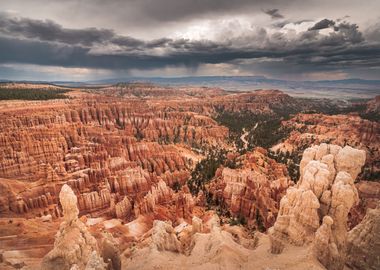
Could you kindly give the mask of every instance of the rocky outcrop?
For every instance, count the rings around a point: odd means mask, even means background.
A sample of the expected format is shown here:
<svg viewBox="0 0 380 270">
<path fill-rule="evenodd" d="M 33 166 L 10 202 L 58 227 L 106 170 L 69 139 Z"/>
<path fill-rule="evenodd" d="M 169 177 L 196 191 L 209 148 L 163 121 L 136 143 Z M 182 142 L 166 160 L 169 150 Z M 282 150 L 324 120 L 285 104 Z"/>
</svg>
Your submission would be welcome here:
<svg viewBox="0 0 380 270">
<path fill-rule="evenodd" d="M 349 228 L 352 229 L 362 221 L 368 209 L 375 209 L 380 201 L 380 182 L 366 181 L 359 181 L 355 185 L 358 191 L 360 200 L 359 204 L 352 208 L 349 215 Z"/>
<path fill-rule="evenodd" d="M 380 249 L 380 203 L 378 203 L 377 209 L 368 209 L 367 213 L 362 222 L 353 229 L 348 233 L 347 244 L 347 263 L 351 269 L 372 269 L 370 270 L 380 269 L 380 257 L 379 253 Z"/>
<path fill-rule="evenodd" d="M 124 218 L 128 217 L 131 213 L 132 209 L 132 206 L 127 196 L 125 196 L 123 200 L 116 204 L 115 207 L 116 217 L 119 218 Z"/>
<path fill-rule="evenodd" d="M 361 174 L 359 175 L 358 180 L 376 180 L 379 178 L 380 166 L 378 160 L 380 153 L 380 146 L 378 136 L 380 132 L 380 125 L 379 121 L 372 121 L 361 117 L 357 115 L 343 115 L 305 114 L 299 113 L 289 120 L 282 122 L 282 126 L 293 129 L 289 136 L 282 142 L 271 149 L 274 150 L 279 150 L 284 153 L 288 152 L 293 153 L 302 152 L 306 146 L 317 144 L 321 144 L 325 142 L 338 145 L 342 147 L 349 145 L 358 149 L 365 150 L 367 155 L 365 164 Z"/>
<path fill-rule="evenodd" d="M 236 242 L 229 232 L 222 230 L 218 216 L 214 215 L 209 221 L 210 233 L 196 233 L 192 239 L 192 247 L 190 255 L 199 260 L 198 264 L 203 264 L 205 265 L 218 259 L 221 259 L 221 265 L 223 265 L 225 269 L 240 269 L 243 264 L 248 261 L 248 250 Z"/>
<path fill-rule="evenodd" d="M 198 233 L 204 232 L 203 231 L 203 221 L 199 218 L 197 216 L 193 216 L 192 221 L 192 232 L 193 234 Z"/>
<path fill-rule="evenodd" d="M 155 209 L 156 205 L 160 204 L 163 205 L 167 204 L 172 200 L 174 192 L 173 191 L 163 180 L 160 180 L 157 184 L 152 186 L 150 191 L 140 200 L 137 200 L 134 206 L 134 213 L 136 217 L 137 217 L 142 214 L 153 213 Z"/>
<path fill-rule="evenodd" d="M 377 119 L 379 119 L 380 113 L 380 95 L 379 95 L 374 98 L 366 103 L 366 110 L 365 112 L 374 116 L 377 116 Z"/>
<path fill-rule="evenodd" d="M 262 148 L 256 148 L 253 152 L 249 152 L 239 158 L 238 162 L 242 164 L 241 168 L 236 169 L 224 168 L 219 169 L 216 174 L 216 178 L 210 183 L 209 191 L 222 206 L 226 206 L 227 210 L 235 217 L 244 217 L 248 223 L 253 223 L 261 227 L 268 228 L 273 225 L 279 208 L 279 203 L 286 190 L 292 183 L 287 174 L 286 167 L 267 157 L 267 152 Z"/>
<path fill-rule="evenodd" d="M 92 251 L 92 252 L 88 260 L 86 265 L 85 270 L 103 270 L 107 269 L 107 265 L 104 262 L 102 258 L 98 255 L 96 251 Z M 70 268 L 72 269 L 81 269 L 76 265 L 75 265 Z"/>
<path fill-rule="evenodd" d="M 358 203 L 358 193 L 354 184 L 355 180 L 365 162 L 365 152 L 347 146 L 343 148 L 335 145 L 322 144 L 305 150 L 300 166 L 300 172 L 301 176 L 296 186 L 288 189 L 286 194 L 281 200 L 279 213 L 274 225 L 270 230 L 270 236 L 272 241 L 271 248 L 272 253 L 281 253 L 286 242 L 300 246 L 314 242 L 314 251 L 319 261 L 329 269 L 343 269 L 346 245 L 348 214 L 352 206 Z"/>
<path fill-rule="evenodd" d="M 79 210 L 77 206 L 77 202 L 78 202 L 77 198 L 72 190 L 68 185 L 64 185 L 61 190 L 60 193 L 60 197 L 59 195 L 61 205 L 63 210 L 64 219 L 66 223 L 69 223 L 78 219 Z"/>
<path fill-rule="evenodd" d="M 315 234 L 315 238 L 313 244 L 313 252 L 320 262 L 324 265 L 329 269 L 342 269 L 343 258 L 335 242 L 332 230 L 333 220 L 330 216 L 324 216 L 323 218 L 322 225 L 318 229 Z"/>
<path fill-rule="evenodd" d="M 193 207 L 194 209 L 195 204 L 195 200 L 191 194 L 189 189 L 187 186 L 183 186 L 181 191 L 179 191 L 176 195 L 175 193 L 176 211 L 176 217 L 179 218 L 183 218 L 188 219 L 192 217 Z"/>
<path fill-rule="evenodd" d="M 163 251 L 182 252 L 182 247 L 180 242 L 177 238 L 173 228 L 171 225 L 163 221 L 155 220 L 153 224 L 152 241 L 152 248 L 156 249 L 159 251 Z"/>
<path fill-rule="evenodd" d="M 170 269 L 255 269 L 257 268 L 251 268 L 247 265 L 249 254 L 249 249 L 245 248 L 241 243 L 253 242 L 253 239 L 243 239 L 239 237 L 244 234 L 238 230 L 229 232 L 220 226 L 220 218 L 215 214 L 207 217 L 204 224 L 200 218 L 193 218 L 192 224 L 183 223 L 174 228 L 168 223 L 161 221 L 155 221 L 152 235 L 151 246 L 137 250 L 132 256 L 128 255 L 125 265 L 126 269 L 153 269 L 159 267 Z"/>
<path fill-rule="evenodd" d="M 88 231 L 84 223 L 78 219 L 79 210 L 77 206 L 77 198 L 72 190 L 68 185 L 64 185 L 60 193 L 60 202 L 62 206 L 64 218 L 64 221 L 61 225 L 56 237 L 53 250 L 50 251 L 43 259 L 41 269 L 46 270 L 88 269 L 101 270 L 106 269 L 106 266 L 102 259 L 99 255 L 99 251 L 96 240 Z"/>
<path fill-rule="evenodd" d="M 100 243 L 101 256 L 106 263 L 108 263 L 108 268 L 112 270 L 122 270 L 121 266 L 120 249 L 114 237 L 109 233 L 103 233 L 102 236 Z"/>
</svg>

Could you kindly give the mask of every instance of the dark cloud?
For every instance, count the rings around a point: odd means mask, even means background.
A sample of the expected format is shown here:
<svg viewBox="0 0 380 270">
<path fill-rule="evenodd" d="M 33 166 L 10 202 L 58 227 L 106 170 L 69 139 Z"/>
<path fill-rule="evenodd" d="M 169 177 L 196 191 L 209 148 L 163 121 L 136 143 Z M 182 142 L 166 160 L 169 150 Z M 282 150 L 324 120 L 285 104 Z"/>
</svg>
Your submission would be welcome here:
<svg viewBox="0 0 380 270">
<path fill-rule="evenodd" d="M 0 63 L 22 63 L 70 67 L 78 67 L 112 69 L 148 69 L 182 65 L 192 67 L 207 63 L 225 63 L 241 59 L 261 59 L 265 58 L 274 60 L 279 59 L 283 63 L 287 63 L 294 66 L 298 65 L 307 66 L 311 68 L 337 66 L 346 68 L 358 65 L 376 66 L 380 64 L 380 46 L 376 44 L 368 44 L 361 42 L 357 42 L 360 34 L 355 26 L 349 25 L 341 25 L 339 31 L 334 32 L 327 36 L 320 36 L 317 32 L 307 31 L 297 40 L 289 41 L 283 33 L 277 33 L 271 36 L 264 36 L 268 43 L 263 47 L 251 47 L 241 48 L 227 42 L 195 41 L 184 39 L 164 39 L 145 42 L 121 40 L 122 45 L 136 46 L 142 50 L 138 53 L 130 49 L 118 54 L 99 53 L 93 54 L 90 48 L 83 46 L 79 43 L 74 45 L 7 37 L 0 37 L 0 51 L 5 53 L 0 53 Z M 149 47 L 169 49 L 168 53 L 161 55 L 149 54 Z"/>
<path fill-rule="evenodd" d="M 159 39 L 153 40 L 147 43 L 146 42 L 146 47 L 148 48 L 163 47 L 167 45 L 168 45 L 168 43 L 172 41 L 172 39 L 166 38 L 161 38 Z"/>
<path fill-rule="evenodd" d="M 114 36 L 112 39 L 104 40 L 105 43 L 106 41 L 120 46 L 131 47 L 137 47 L 144 46 L 145 44 L 145 42 L 141 40 L 136 39 L 131 37 L 123 36 Z"/>
<path fill-rule="evenodd" d="M 169 47 L 174 49 L 189 50 L 215 49 L 217 45 L 210 41 L 190 41 L 186 39 L 181 39 L 175 40 L 168 38 L 162 38 L 150 41 L 146 41 L 127 36 L 116 35 L 113 30 L 105 29 L 90 28 L 82 29 L 73 29 L 63 28 L 62 26 L 51 21 L 34 20 L 26 18 L 11 18 L 0 13 L 0 33 L 15 37 L 31 39 L 42 41 L 62 43 L 68 45 L 76 45 L 90 48 L 96 45 L 116 45 L 121 47 L 121 50 L 126 49 L 144 51 L 142 50 L 158 48 Z"/>
<path fill-rule="evenodd" d="M 53 41 L 71 44 L 79 44 L 87 46 L 91 46 L 95 43 L 101 43 L 105 40 L 107 40 L 114 36 L 113 30 L 103 29 L 89 28 L 77 30 L 75 29 L 67 29 L 49 20 L 41 21 L 43 20 L 34 20 L 26 18 L 11 18 L 3 14 L 0 14 L 0 32 L 4 34 L 19 36 L 22 36 L 26 38 L 34 38 L 47 41 Z"/>
<path fill-rule="evenodd" d="M 113 30 L 92 28 L 76 29 L 65 28 L 52 21 L 33 20 L 26 18 L 13 18 L 0 15 L 0 63 L 15 63 L 51 66 L 94 68 L 114 70 L 122 70 L 139 69 L 143 70 L 161 68 L 171 66 L 183 66 L 195 68 L 203 64 L 236 63 L 240 61 L 265 61 L 267 65 L 284 72 L 291 70 L 302 70 L 306 71 L 319 70 L 350 69 L 361 67 L 380 67 L 380 45 L 374 38 L 370 43 L 365 40 L 357 25 L 347 22 L 336 23 L 330 20 L 322 20 L 313 26 L 314 30 L 330 27 L 336 30 L 324 36 L 318 31 L 304 31 L 292 38 L 282 31 L 267 31 L 263 27 L 254 32 L 246 32 L 242 36 L 228 37 L 217 41 L 205 40 L 193 40 L 182 38 L 177 39 L 164 37 L 159 39 L 144 40 L 117 34 Z M 292 23 L 300 25 L 303 21 Z M 374 30 L 371 35 L 378 33 Z"/>
<path fill-rule="evenodd" d="M 60 25 L 50 20 L 35 20 L 27 18 L 12 18 L 3 13 L 0 13 L 0 33 L 11 36 L 51 42 L 57 42 L 69 45 L 80 45 L 86 47 L 102 44 L 113 44 L 121 47 L 132 48 L 138 50 L 148 47 L 150 48 L 163 46 L 163 45 L 172 40 L 164 38 L 147 43 L 142 40 L 136 39 L 132 37 L 116 35 L 113 30 L 107 29 L 88 28 L 82 29 L 74 29 L 64 28 Z"/>
<path fill-rule="evenodd" d="M 311 31 L 324 29 L 329 28 L 335 29 L 334 30 L 339 33 L 332 33 L 329 37 L 325 39 L 325 44 L 330 43 L 335 46 L 338 42 L 345 43 L 343 42 L 358 43 L 364 40 L 362 33 L 358 29 L 358 25 L 350 23 L 345 21 L 338 24 L 337 25 L 335 21 L 327 19 L 323 19 L 315 24 L 315 25 L 307 30 Z"/>
<path fill-rule="evenodd" d="M 357 29 L 359 28 L 356 24 L 352 24 L 347 22 L 343 22 L 333 28 L 335 31 L 339 31 L 341 35 L 339 36 L 344 37 L 345 40 L 348 40 L 353 43 L 358 43 L 364 41 L 364 39 L 362 33 Z"/>
<path fill-rule="evenodd" d="M 265 13 L 270 16 L 271 16 L 272 19 L 278 19 L 283 18 L 285 17 L 281 14 L 280 14 L 278 9 L 266 9 L 268 10 L 263 10 L 264 12 Z"/>
<path fill-rule="evenodd" d="M 313 27 L 309 28 L 309 31 L 318 30 L 329 28 L 334 26 L 335 25 L 335 21 L 327 19 L 324 19 L 316 23 Z"/>
</svg>

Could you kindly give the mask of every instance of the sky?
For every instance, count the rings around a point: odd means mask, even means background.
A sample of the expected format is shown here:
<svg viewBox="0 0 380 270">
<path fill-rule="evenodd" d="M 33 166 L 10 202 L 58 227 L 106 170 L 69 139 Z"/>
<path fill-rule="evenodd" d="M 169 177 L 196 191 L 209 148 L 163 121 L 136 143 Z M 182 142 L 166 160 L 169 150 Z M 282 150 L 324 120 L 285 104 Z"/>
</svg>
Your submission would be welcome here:
<svg viewBox="0 0 380 270">
<path fill-rule="evenodd" d="M 81 81 L 134 76 L 151 77 L 208 76 L 265 76 L 269 78 L 292 80 L 328 80 L 352 78 L 380 79 L 380 0 L 374 0 L 218 0 L 10 0 L 0 0 L 0 79 L 21 80 L 58 80 Z"/>
</svg>

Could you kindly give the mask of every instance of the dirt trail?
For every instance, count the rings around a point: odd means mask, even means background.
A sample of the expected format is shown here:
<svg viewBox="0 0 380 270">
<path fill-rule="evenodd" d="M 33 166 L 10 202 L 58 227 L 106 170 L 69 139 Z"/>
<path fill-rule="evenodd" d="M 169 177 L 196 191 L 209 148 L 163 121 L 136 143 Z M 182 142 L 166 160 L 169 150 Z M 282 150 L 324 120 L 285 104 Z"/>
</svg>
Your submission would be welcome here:
<svg viewBox="0 0 380 270">
<path fill-rule="evenodd" d="M 244 147 L 244 149 L 247 149 L 248 148 L 248 144 L 249 144 L 247 139 L 245 138 L 248 136 L 249 132 L 250 131 L 248 131 L 244 128 L 242 129 L 243 133 L 240 138 L 242 140 Z M 253 128 L 253 131 L 257 128 L 259 123 L 257 122 Z"/>
</svg>

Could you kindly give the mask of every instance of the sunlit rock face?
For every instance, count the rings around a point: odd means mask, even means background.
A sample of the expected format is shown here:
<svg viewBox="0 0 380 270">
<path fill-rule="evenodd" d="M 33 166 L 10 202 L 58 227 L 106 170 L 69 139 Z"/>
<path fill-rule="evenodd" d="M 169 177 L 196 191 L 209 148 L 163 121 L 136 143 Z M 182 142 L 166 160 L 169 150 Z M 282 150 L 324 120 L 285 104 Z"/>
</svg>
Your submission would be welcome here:
<svg viewBox="0 0 380 270">
<path fill-rule="evenodd" d="M 61 190 L 60 193 L 60 197 L 59 195 L 61 206 L 62 206 L 64 219 L 66 223 L 70 223 L 70 222 L 75 220 L 78 218 L 79 210 L 77 206 L 77 198 L 73 191 L 68 185 L 64 185 Z"/>
<path fill-rule="evenodd" d="M 77 198 L 72 190 L 68 185 L 64 185 L 62 188 L 59 196 L 63 211 L 64 219 L 56 236 L 54 247 L 43 259 L 41 269 L 46 270 L 88 269 L 92 269 L 101 270 L 106 269 L 106 265 L 103 260 L 99 255 L 99 250 L 96 239 L 89 233 L 84 223 L 78 219 L 79 210 L 77 206 Z"/>
<path fill-rule="evenodd" d="M 336 145 L 323 144 L 311 147 L 305 150 L 300 166 L 300 172 L 301 176 L 296 186 L 289 188 L 281 201 L 279 213 L 274 225 L 270 230 L 270 236 L 272 241 L 271 248 L 272 253 L 281 253 L 286 242 L 297 245 L 301 245 L 313 243 L 313 249 L 319 261 L 329 269 L 342 269 L 344 265 L 348 226 L 347 227 L 348 214 L 352 206 L 358 203 L 358 194 L 354 181 L 365 162 L 365 152 L 348 146 L 343 148 Z"/>
</svg>

